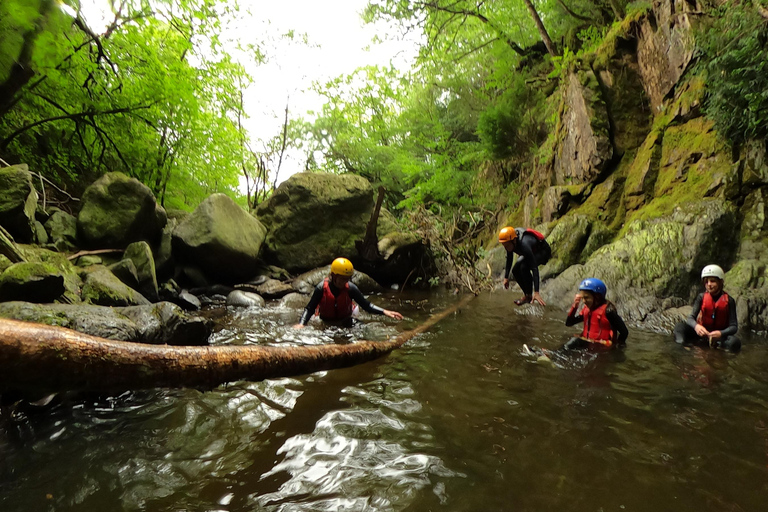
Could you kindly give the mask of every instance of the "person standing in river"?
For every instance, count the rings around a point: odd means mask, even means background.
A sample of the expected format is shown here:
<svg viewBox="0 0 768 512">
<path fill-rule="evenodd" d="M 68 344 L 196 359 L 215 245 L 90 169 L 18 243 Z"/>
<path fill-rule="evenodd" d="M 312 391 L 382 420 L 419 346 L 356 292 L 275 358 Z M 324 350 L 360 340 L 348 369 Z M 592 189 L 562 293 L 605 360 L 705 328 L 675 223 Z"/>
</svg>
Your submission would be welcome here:
<svg viewBox="0 0 768 512">
<path fill-rule="evenodd" d="M 721 348 L 731 352 L 738 352 L 741 347 L 741 342 L 736 336 L 738 329 L 735 300 L 724 291 L 724 271 L 720 266 L 712 264 L 704 267 L 701 273 L 701 278 L 705 291 L 699 294 L 694 302 L 691 313 L 687 319 L 678 323 L 674 330 L 675 341 L 680 344 L 703 344 L 715 348 Z"/>
<path fill-rule="evenodd" d="M 624 347 L 628 336 L 628 330 L 623 320 L 619 315 L 615 306 L 611 302 L 606 300 L 607 287 L 602 280 L 594 278 L 587 278 L 582 281 L 569 311 L 565 322 L 566 326 L 571 326 L 584 321 L 584 326 L 580 336 L 571 338 L 562 348 L 568 350 L 582 348 L 601 348 Z"/>
<path fill-rule="evenodd" d="M 399 312 L 384 309 L 374 305 L 365 298 L 359 288 L 350 281 L 354 273 L 354 268 L 351 262 L 345 258 L 337 258 L 332 262 L 330 275 L 315 287 L 309 302 L 303 312 L 299 323 L 293 326 L 299 329 L 305 327 L 315 312 L 324 322 L 347 327 L 351 327 L 353 323 L 353 318 L 358 306 L 371 314 L 382 315 L 402 321 L 403 317 Z"/>
<path fill-rule="evenodd" d="M 543 234 L 532 229 L 507 227 L 500 229 L 498 240 L 507 251 L 503 285 L 505 289 L 509 289 L 509 277 L 510 271 L 525 295 L 513 302 L 518 305 L 537 302 L 542 306 L 546 305 L 539 292 L 540 281 L 538 267 L 545 264 L 551 258 L 551 249 Z M 513 267 L 514 254 L 519 255 Z"/>
</svg>

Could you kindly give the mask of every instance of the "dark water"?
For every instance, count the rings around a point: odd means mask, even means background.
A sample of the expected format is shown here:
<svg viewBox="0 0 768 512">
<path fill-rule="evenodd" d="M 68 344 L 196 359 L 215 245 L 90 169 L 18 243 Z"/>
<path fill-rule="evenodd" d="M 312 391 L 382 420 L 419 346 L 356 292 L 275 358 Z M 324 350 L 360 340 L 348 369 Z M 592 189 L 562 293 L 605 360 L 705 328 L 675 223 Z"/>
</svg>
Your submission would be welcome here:
<svg viewBox="0 0 768 512">
<path fill-rule="evenodd" d="M 70 396 L 45 413 L 26 412 L 0 422 L 0 511 L 668 511 L 762 511 L 768 509 L 768 342 L 754 335 L 739 355 L 679 348 L 665 336 L 633 330 L 622 354 L 583 355 L 553 365 L 522 355 L 523 342 L 554 349 L 577 330 L 563 326 L 564 313 L 532 306 L 514 307 L 515 293 L 481 295 L 462 311 L 388 357 L 354 368 L 259 383 L 237 383 L 211 391 L 168 390 L 128 393 L 118 397 Z M 351 332 L 289 329 L 299 315 L 297 311 L 235 312 L 219 319 L 228 326 L 217 334 L 217 343 L 300 343 L 349 342 L 348 336 L 380 338 L 415 324 L 458 299 L 448 296 L 373 298 L 376 303 L 405 312 L 409 320 L 399 324 L 375 322 Z"/>
</svg>

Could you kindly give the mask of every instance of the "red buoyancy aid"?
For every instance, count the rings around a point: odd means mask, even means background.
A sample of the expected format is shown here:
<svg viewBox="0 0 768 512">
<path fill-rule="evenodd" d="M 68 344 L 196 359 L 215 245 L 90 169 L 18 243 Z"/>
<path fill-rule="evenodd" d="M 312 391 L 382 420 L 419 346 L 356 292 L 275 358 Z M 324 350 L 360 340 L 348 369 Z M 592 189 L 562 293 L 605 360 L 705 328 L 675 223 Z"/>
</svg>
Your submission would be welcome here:
<svg viewBox="0 0 768 512">
<path fill-rule="evenodd" d="M 724 291 L 719 298 L 715 301 L 709 292 L 705 292 L 702 303 L 700 315 L 700 322 L 708 331 L 721 330 L 729 326 L 729 297 Z"/>
<path fill-rule="evenodd" d="M 516 228 L 515 230 L 517 234 L 518 238 L 522 238 L 522 235 L 528 233 L 533 235 L 537 240 L 541 241 L 545 240 L 545 236 L 541 233 L 533 229 L 527 228 Z"/>
<path fill-rule="evenodd" d="M 338 295 L 333 294 L 330 288 L 329 278 L 325 278 L 323 286 L 323 296 L 317 308 L 317 313 L 322 320 L 341 320 L 351 317 L 353 310 L 353 302 L 349 294 L 349 287 L 348 283 L 340 290 Z"/>
<path fill-rule="evenodd" d="M 585 305 L 581 313 L 584 322 L 584 326 L 581 337 L 586 339 L 591 342 L 599 343 L 610 347 L 613 343 L 615 334 L 610 323 L 605 314 L 608 303 L 605 303 L 593 310 L 591 310 Z"/>
</svg>

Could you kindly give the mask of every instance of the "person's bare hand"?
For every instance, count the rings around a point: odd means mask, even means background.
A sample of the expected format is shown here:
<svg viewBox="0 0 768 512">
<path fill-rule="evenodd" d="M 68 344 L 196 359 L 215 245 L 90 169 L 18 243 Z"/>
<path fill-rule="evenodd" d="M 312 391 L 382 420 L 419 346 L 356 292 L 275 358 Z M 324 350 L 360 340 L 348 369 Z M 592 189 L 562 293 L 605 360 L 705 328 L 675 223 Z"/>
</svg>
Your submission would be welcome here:
<svg viewBox="0 0 768 512">
<path fill-rule="evenodd" d="M 503 285 L 505 289 L 509 289 L 509 279 L 507 278 L 505 278 L 503 282 Z"/>
<path fill-rule="evenodd" d="M 542 306 L 546 306 L 546 304 L 539 292 L 534 292 L 533 297 L 531 301 L 532 304 L 536 302 L 537 302 Z"/>
<path fill-rule="evenodd" d="M 388 317 L 398 320 L 402 320 L 404 316 L 400 313 L 395 311 L 388 310 L 384 310 L 384 314 Z"/>
<path fill-rule="evenodd" d="M 700 337 L 708 337 L 710 333 L 709 332 L 703 325 L 699 324 L 697 324 L 695 328 L 695 330 L 696 334 Z"/>
</svg>

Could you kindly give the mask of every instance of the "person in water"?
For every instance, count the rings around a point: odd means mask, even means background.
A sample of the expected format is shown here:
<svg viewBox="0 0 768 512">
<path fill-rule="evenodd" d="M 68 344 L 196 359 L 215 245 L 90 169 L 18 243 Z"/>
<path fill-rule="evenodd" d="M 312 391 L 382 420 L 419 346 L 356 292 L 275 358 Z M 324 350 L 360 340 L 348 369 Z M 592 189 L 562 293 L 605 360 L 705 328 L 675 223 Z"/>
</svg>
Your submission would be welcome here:
<svg viewBox="0 0 768 512">
<path fill-rule="evenodd" d="M 299 323 L 294 328 L 304 328 L 316 312 L 323 321 L 344 326 L 351 326 L 353 322 L 353 317 L 358 305 L 367 312 L 378 315 L 384 315 L 401 321 L 404 317 L 398 312 L 384 309 L 370 303 L 355 284 L 349 281 L 355 272 L 352 264 L 347 258 L 337 258 L 332 262 L 330 275 L 319 284 L 315 288 L 309 302 L 303 312 Z"/>
<path fill-rule="evenodd" d="M 674 330 L 675 341 L 680 344 L 705 344 L 714 348 L 722 348 L 731 352 L 738 352 L 741 347 L 741 342 L 736 336 L 738 329 L 735 300 L 724 291 L 724 271 L 719 265 L 707 265 L 702 270 L 701 277 L 705 291 L 699 295 L 694 302 L 691 313 L 687 319 L 677 324 Z"/>
<path fill-rule="evenodd" d="M 524 293 L 523 297 L 514 301 L 518 305 L 537 302 L 542 306 L 546 305 L 539 292 L 540 283 L 538 266 L 545 264 L 551 256 L 551 249 L 543 234 L 531 229 L 508 227 L 501 228 L 499 235 L 499 241 L 507 251 L 503 285 L 505 289 L 509 289 L 509 280 L 510 268 L 516 281 Z M 518 255 L 516 263 L 512 265 L 514 254 Z"/>
<path fill-rule="evenodd" d="M 602 280 L 594 278 L 587 278 L 582 281 L 566 319 L 566 326 L 571 326 L 581 322 L 585 323 L 580 336 L 572 338 L 562 347 L 566 350 L 582 348 L 623 347 L 628 336 L 628 329 L 612 303 L 606 300 L 607 287 Z"/>
</svg>

